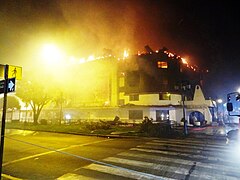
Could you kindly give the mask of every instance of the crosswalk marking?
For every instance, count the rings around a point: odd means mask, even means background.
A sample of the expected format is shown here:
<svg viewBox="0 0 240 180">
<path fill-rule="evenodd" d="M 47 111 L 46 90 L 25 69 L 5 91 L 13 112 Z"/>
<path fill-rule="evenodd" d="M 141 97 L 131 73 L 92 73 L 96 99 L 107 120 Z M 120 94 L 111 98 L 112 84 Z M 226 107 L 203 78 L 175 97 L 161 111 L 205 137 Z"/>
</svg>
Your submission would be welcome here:
<svg viewBox="0 0 240 180">
<path fill-rule="evenodd" d="M 119 153 L 118 156 L 137 157 L 135 158 L 139 157 L 151 160 L 159 161 L 163 161 L 172 162 L 173 160 L 172 158 L 167 157 L 163 157 L 155 155 L 153 155 L 142 153 L 126 152 L 122 152 L 124 153 Z M 180 159 L 179 158 L 175 158 L 174 160 L 180 163 L 186 165 L 192 165 L 193 163 L 193 161 Z"/>
<path fill-rule="evenodd" d="M 175 162 L 183 165 L 187 165 L 189 166 L 193 165 L 194 161 L 187 160 L 178 158 L 163 157 L 155 155 L 146 154 L 142 153 L 124 152 L 119 154 L 118 155 L 118 156 L 128 158 L 138 158 L 140 157 L 141 159 L 155 161 L 160 163 L 163 162 L 170 163 Z M 219 172 L 224 175 L 224 171 L 226 170 L 231 172 L 232 173 L 239 173 L 239 168 L 237 168 L 215 164 L 199 162 L 196 163 L 199 170 L 200 169 L 206 168 L 210 169 L 214 172 Z"/>
<path fill-rule="evenodd" d="M 193 149 L 190 147 L 186 148 L 186 146 L 182 146 L 181 148 L 174 146 L 167 146 L 157 145 L 159 146 L 154 145 L 150 145 L 146 144 L 148 145 L 140 145 L 136 147 L 141 148 L 154 149 L 158 150 L 174 152 L 185 153 L 196 155 L 201 155 L 205 157 L 218 157 L 219 161 L 220 159 L 224 161 L 223 158 L 225 158 L 220 156 L 224 156 L 224 154 L 222 153 L 212 151 L 208 151 L 199 149 Z"/>
<path fill-rule="evenodd" d="M 204 146 L 203 148 L 203 146 L 199 147 L 199 146 L 192 145 L 187 147 L 189 149 L 200 151 L 214 151 L 214 153 L 218 152 L 223 153 L 230 152 L 229 149 L 215 149 L 215 147 Z M 167 143 L 161 144 L 154 142 L 148 142 L 147 145 L 162 146 L 168 147 L 179 148 L 186 148 L 186 145 L 178 144 L 169 144 Z"/>
<path fill-rule="evenodd" d="M 158 140 L 154 140 L 151 142 L 163 143 L 178 144 L 196 146 L 203 147 L 208 146 L 212 146 L 222 148 L 226 148 L 228 147 L 226 141 L 225 143 L 221 142 L 208 141 L 202 140 L 204 141 L 200 141 L 195 139 L 184 139 L 186 140 L 180 139 L 160 139 Z"/>
<path fill-rule="evenodd" d="M 74 174 L 63 175 L 61 180 L 65 179 L 69 176 L 76 177 L 79 179 L 90 179 L 95 176 L 92 173 L 89 178 L 81 174 L 81 170 L 90 170 L 93 172 L 108 174 L 114 178 L 116 176 L 135 179 L 210 179 L 208 180 L 217 179 L 235 180 L 240 179 L 240 167 L 238 163 L 226 157 L 231 156 L 232 149 L 223 143 L 205 142 L 198 140 L 185 139 L 181 140 L 155 139 L 145 143 L 118 154 L 113 157 L 109 157 L 102 160 L 105 164 L 101 164 L 93 163 L 87 166 L 80 168 L 74 172 Z"/>
<path fill-rule="evenodd" d="M 166 143 L 171 145 L 180 146 L 189 146 L 195 149 L 199 148 L 200 149 L 207 149 L 217 151 L 227 151 L 229 150 L 228 145 L 221 145 L 205 144 L 198 144 L 194 142 L 175 142 L 169 141 L 171 142 L 163 141 L 154 141 L 146 143 L 149 144 L 161 144 Z"/>
<path fill-rule="evenodd" d="M 214 146 L 216 145 L 223 146 L 223 144 L 226 144 L 221 141 L 210 141 L 212 140 L 207 141 L 204 139 L 197 139 L 190 138 L 186 139 L 154 139 L 153 142 L 173 142 L 180 143 L 178 142 L 183 143 L 195 143 L 204 145 L 207 144 L 214 145 Z"/>
<path fill-rule="evenodd" d="M 59 180 L 95 180 L 95 178 L 88 177 L 72 173 L 69 173 L 65 174 L 62 176 L 56 179 Z"/>
<path fill-rule="evenodd" d="M 133 160 L 126 159 L 122 158 L 110 157 L 103 160 L 105 161 L 113 163 L 117 163 L 125 165 L 129 165 L 137 167 L 140 167 L 144 168 L 151 169 L 151 168 L 155 170 L 167 171 L 174 172 L 174 173 L 187 175 L 188 174 L 188 170 L 184 168 L 178 167 L 171 167 L 164 165 L 153 163 L 146 162 Z"/>
<path fill-rule="evenodd" d="M 138 161 L 121 158 L 109 157 L 110 158 L 106 158 L 105 161 L 113 163 L 118 163 L 124 165 L 130 165 L 135 167 L 139 167 L 148 169 L 152 169 L 160 171 L 170 172 L 176 174 L 183 175 L 187 176 L 189 173 L 189 168 L 179 167 L 177 167 L 165 165 L 155 163 L 151 163 L 144 161 Z M 194 170 L 194 171 L 191 175 L 191 177 L 196 177 L 196 178 L 201 176 L 204 177 L 215 176 L 215 178 L 222 178 L 223 176 L 227 179 L 229 179 L 233 178 L 223 174 L 224 173 L 219 174 L 215 174 L 208 172 L 202 173 L 198 170 Z M 191 165 L 195 165 L 193 161 Z"/>
<path fill-rule="evenodd" d="M 147 154 L 143 153 L 124 152 L 117 155 L 122 156 L 131 157 L 140 158 L 138 157 L 144 158 L 150 160 L 160 161 L 160 162 L 164 161 L 168 162 L 172 162 L 174 161 L 184 165 L 192 165 L 194 161 L 190 160 L 187 160 L 178 158 L 166 157 L 154 155 Z M 214 170 L 225 170 L 234 171 L 234 169 L 237 173 L 239 170 L 239 168 L 237 168 L 226 166 L 219 164 L 206 163 L 202 162 L 197 162 L 198 166 L 204 168 L 210 168 Z"/>
<path fill-rule="evenodd" d="M 128 178 L 139 179 L 144 180 L 148 180 L 152 179 L 161 180 L 165 179 L 167 180 L 171 180 L 171 178 L 166 178 L 159 176 L 151 174 L 146 173 L 142 173 L 134 171 L 127 171 L 123 169 L 119 168 L 119 169 L 107 166 L 95 164 L 91 164 L 91 165 L 83 168 L 85 168 L 89 169 L 106 173 L 110 173 L 116 175 Z"/>
<path fill-rule="evenodd" d="M 132 150 L 144 152 L 155 153 L 169 155 L 173 155 L 183 157 L 187 157 L 185 158 L 189 157 L 193 159 L 205 160 L 219 162 L 219 161 L 226 162 L 226 163 L 229 162 L 229 161 L 223 158 L 209 156 L 198 154 L 190 154 L 186 152 L 182 153 L 184 152 L 175 152 L 163 150 L 151 149 L 153 147 L 147 146 L 137 146 L 137 148 L 133 148 L 129 149 Z"/>
</svg>

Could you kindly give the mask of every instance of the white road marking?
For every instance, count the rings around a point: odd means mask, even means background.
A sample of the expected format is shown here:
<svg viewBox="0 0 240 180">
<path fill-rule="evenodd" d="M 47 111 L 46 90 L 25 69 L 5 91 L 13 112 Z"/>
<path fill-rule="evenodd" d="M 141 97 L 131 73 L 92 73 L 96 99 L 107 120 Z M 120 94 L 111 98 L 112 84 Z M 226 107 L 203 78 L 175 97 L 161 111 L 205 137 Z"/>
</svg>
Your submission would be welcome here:
<svg viewBox="0 0 240 180">
<path fill-rule="evenodd" d="M 179 167 L 175 167 L 159 164 L 147 162 L 126 159 L 113 157 L 109 157 L 109 158 L 104 159 L 104 161 L 126 165 L 131 165 L 131 166 L 144 168 L 157 170 L 161 171 L 165 171 L 174 173 L 178 174 L 187 175 L 189 172 L 189 170 L 185 168 Z"/>
<path fill-rule="evenodd" d="M 178 164 L 186 165 L 190 165 L 191 166 L 196 162 L 196 166 L 202 168 L 208 168 L 208 169 L 213 171 L 213 173 L 205 172 L 204 170 L 204 174 L 203 172 L 199 172 L 199 170 L 194 170 L 193 174 L 197 175 L 198 176 L 202 174 L 205 176 L 207 175 L 205 174 L 211 174 L 218 177 L 219 178 L 224 177 L 227 179 L 228 179 L 232 178 L 227 175 L 225 175 L 225 172 L 238 173 L 239 173 L 240 169 L 239 167 L 231 167 L 218 164 L 202 163 L 203 162 L 193 161 L 175 158 L 164 157 L 153 155 L 146 154 L 142 153 L 134 153 L 124 152 L 117 155 L 119 155 L 127 157 L 143 158 L 147 160 L 147 161 L 151 161 L 153 160 L 162 162 L 167 162 L 171 163 L 174 162 Z M 221 172 L 218 174 L 212 174 L 215 172 Z"/>
<path fill-rule="evenodd" d="M 181 143 L 177 143 L 161 142 L 162 143 L 156 142 L 149 142 L 145 144 L 160 146 L 161 145 L 165 146 L 178 147 L 188 147 L 193 149 L 206 150 L 216 151 L 219 152 L 217 151 L 226 152 L 231 152 L 231 149 L 225 145 L 224 146 L 214 145 L 205 144 L 200 146 L 195 144 L 187 143 L 189 144 Z"/>
<path fill-rule="evenodd" d="M 121 168 L 115 168 L 107 166 L 100 165 L 96 164 L 92 164 L 85 167 L 84 168 L 84 169 L 88 169 L 101 172 L 119 176 L 124 177 L 135 179 L 148 180 L 152 179 L 159 180 L 171 180 L 171 178 L 166 178 L 164 177 L 151 174 L 145 173 L 134 171 L 127 171 Z"/>
<path fill-rule="evenodd" d="M 54 150 L 49 151 L 42 153 L 37 154 L 25 157 L 11 161 L 5 163 L 4 162 L 2 166 L 4 166 L 18 162 L 26 160 L 33 158 L 40 157 L 38 156 L 43 156 L 49 154 L 57 152 L 61 153 L 62 152 L 65 150 L 73 148 L 85 146 L 95 144 L 104 142 L 114 140 L 112 139 L 104 139 L 106 140 L 101 140 L 87 143 L 75 145 L 73 145 L 66 147 Z M 43 147 L 41 148 L 48 149 L 50 148 Z M 11 137 L 10 139 L 12 139 Z M 40 147 L 39 145 L 38 147 Z"/>
<path fill-rule="evenodd" d="M 172 179 L 160 175 L 150 174 L 142 171 L 151 172 L 153 169 L 157 172 L 162 173 L 159 171 L 174 173 L 178 176 L 183 176 L 201 179 L 210 179 L 208 180 L 216 179 L 220 179 L 237 180 L 239 175 L 240 167 L 236 167 L 224 165 L 217 163 L 217 161 L 221 160 L 228 163 L 228 162 L 233 163 L 233 161 L 229 161 L 226 159 L 222 159 L 215 157 L 198 154 L 193 153 L 199 150 L 194 148 L 192 149 L 193 155 L 187 151 L 182 153 L 178 152 L 162 151 L 157 149 L 157 147 L 168 143 L 164 140 L 162 145 L 159 140 L 154 140 L 141 145 L 137 146 L 128 150 L 129 151 L 119 153 L 114 157 L 108 157 L 102 160 L 107 163 L 103 164 L 93 163 L 84 167 L 78 168 L 75 172 L 79 170 L 81 174 L 81 169 L 86 169 L 99 172 L 100 173 L 106 173 L 110 175 L 119 176 L 128 178 L 139 179 Z M 185 146 L 177 143 L 172 145 L 168 144 L 171 149 L 177 147 L 181 149 L 186 148 L 191 148 L 191 142 L 187 142 Z M 184 157 L 189 157 L 196 158 L 196 160 L 187 160 L 175 157 L 177 156 Z M 212 163 L 198 162 L 202 160 L 209 160 L 216 161 L 216 164 Z M 219 149 L 218 152 L 224 154 L 227 150 L 223 144 L 223 149 Z M 215 144 L 208 144 L 205 147 L 211 151 L 211 147 L 215 147 Z M 180 164 L 179 166 L 169 165 L 166 163 L 170 163 L 173 162 Z M 137 169 L 141 168 L 143 170 L 133 170 L 130 168 L 125 168 L 126 165 Z M 79 179 L 89 179 L 89 177 L 79 175 Z M 203 143 L 199 147 L 200 152 L 204 148 L 205 144 Z M 171 157 L 162 157 L 161 154 L 165 154 Z M 200 168 L 209 168 L 205 170 L 205 171 Z M 220 143 L 216 148 L 221 147 Z M 194 144 L 197 142 L 195 140 Z M 154 160 L 154 163 L 151 161 Z M 153 153 L 155 154 L 148 154 Z M 77 175 L 74 176 L 78 177 Z"/>
<path fill-rule="evenodd" d="M 204 159 L 214 161 L 219 161 L 230 162 L 225 159 L 219 158 L 218 158 L 210 156 L 203 155 L 189 154 L 187 152 L 181 153 L 183 152 L 174 152 L 166 151 L 162 150 L 150 149 L 152 147 L 146 146 L 137 146 L 137 148 L 132 148 L 129 150 L 133 150 L 143 152 L 155 153 L 162 154 L 170 155 L 181 156 L 194 158 L 199 159 Z"/>
<path fill-rule="evenodd" d="M 70 173 L 66 173 L 68 174 L 65 174 L 62 176 L 56 179 L 59 180 L 97 180 L 94 178 L 89 177 L 76 174 Z"/>
<path fill-rule="evenodd" d="M 8 178 L 6 179 L 13 180 L 23 180 L 19 178 L 18 178 L 5 174 L 1 174 L 1 177 Z"/>
<path fill-rule="evenodd" d="M 189 146 L 184 145 L 180 145 L 166 144 L 146 143 L 145 145 L 139 146 L 137 147 L 141 147 L 145 146 L 146 148 L 155 149 L 170 150 L 183 152 L 188 153 L 203 154 L 207 156 L 217 157 L 225 157 L 225 154 L 228 153 L 232 153 L 233 151 L 229 149 L 230 150 L 220 150 L 219 148 L 215 149 L 213 148 L 211 149 L 207 147 L 199 147 L 193 146 L 187 145 Z"/>
</svg>

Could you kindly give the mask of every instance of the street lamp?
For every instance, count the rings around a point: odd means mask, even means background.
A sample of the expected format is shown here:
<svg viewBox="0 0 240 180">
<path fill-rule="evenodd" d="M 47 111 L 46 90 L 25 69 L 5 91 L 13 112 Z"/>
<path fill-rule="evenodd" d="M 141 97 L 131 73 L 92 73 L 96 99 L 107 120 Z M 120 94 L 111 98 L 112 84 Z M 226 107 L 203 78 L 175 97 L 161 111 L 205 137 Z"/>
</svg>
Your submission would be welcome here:
<svg viewBox="0 0 240 180">
<path fill-rule="evenodd" d="M 63 62 L 65 57 L 65 53 L 54 44 L 52 44 L 48 43 L 43 45 L 40 52 L 40 56 L 41 56 L 43 61 L 45 64 L 45 72 L 50 74 L 51 76 L 52 77 L 58 80 L 60 80 L 62 81 L 64 76 L 66 76 L 66 75 L 63 70 L 64 66 L 64 64 Z M 59 115 L 59 124 L 60 126 L 63 118 L 63 93 L 64 92 L 60 91 L 60 94 L 57 100 L 60 106 Z"/>
<path fill-rule="evenodd" d="M 221 104 L 223 101 L 222 99 L 217 99 L 217 103 Z"/>
<path fill-rule="evenodd" d="M 184 82 L 178 83 L 180 84 L 175 86 L 175 90 L 179 91 L 181 94 L 182 105 L 183 111 L 183 117 L 182 119 L 184 123 L 184 132 L 183 132 L 185 136 L 188 135 L 187 121 L 186 118 L 186 108 L 185 104 L 186 92 L 191 89 L 191 85 L 186 81 L 182 81 Z"/>
<path fill-rule="evenodd" d="M 63 114 L 63 93 L 61 90 L 60 95 L 60 113 L 59 111 L 60 115 L 59 125 L 61 125 Z"/>
<path fill-rule="evenodd" d="M 43 59 L 48 64 L 50 64 L 55 65 L 59 63 L 59 61 L 63 60 L 64 56 L 63 52 L 55 45 L 53 44 L 44 44 L 42 48 L 41 55 Z"/>
<path fill-rule="evenodd" d="M 216 100 L 217 102 L 217 113 L 220 117 L 221 112 L 218 111 L 220 111 L 219 107 L 221 104 L 222 108 L 222 119 L 224 122 L 224 111 L 223 104 L 222 106 L 223 100 L 222 99 L 218 99 Z"/>
<path fill-rule="evenodd" d="M 240 86 L 237 90 L 238 93 L 240 93 Z"/>
</svg>

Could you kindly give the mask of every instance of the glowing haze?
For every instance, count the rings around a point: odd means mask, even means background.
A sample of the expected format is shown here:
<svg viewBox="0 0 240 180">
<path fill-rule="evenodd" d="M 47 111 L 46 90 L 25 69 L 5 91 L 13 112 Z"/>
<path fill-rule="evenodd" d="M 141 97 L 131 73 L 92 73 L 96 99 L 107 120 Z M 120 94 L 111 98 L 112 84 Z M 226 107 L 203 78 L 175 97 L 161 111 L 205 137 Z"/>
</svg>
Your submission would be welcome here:
<svg viewBox="0 0 240 180">
<path fill-rule="evenodd" d="M 0 51 L 0 55 L 1 65 L 5 63 L 24 66 L 24 71 L 32 70 L 35 65 L 39 70 L 41 59 L 39 56 L 39 51 L 44 43 L 55 44 L 69 56 L 78 57 L 88 57 L 93 54 L 97 57 L 106 54 L 111 54 L 119 57 L 125 49 L 130 49 L 129 54 L 136 54 L 143 51 L 145 45 L 149 45 L 153 50 L 161 49 L 165 45 L 169 50 L 186 59 L 188 63 L 195 64 L 210 70 L 211 78 L 208 78 L 209 82 L 208 87 L 211 94 L 227 93 L 239 85 L 239 52 L 238 48 L 240 25 L 239 21 L 240 13 L 238 6 L 235 1 L 195 1 L 163 0 L 159 1 L 155 0 L 50 0 L 18 0 L 14 1 L 2 0 L 0 7 L 0 42 L 1 46 Z M 226 86 L 222 87 L 223 78 Z"/>
<path fill-rule="evenodd" d="M 146 44 L 148 44 L 154 49 L 158 49 L 166 46 L 174 51 L 178 50 L 169 36 L 167 28 L 170 21 L 177 21 L 173 16 L 165 17 L 164 15 L 167 11 L 169 4 L 163 3 L 157 3 L 145 1 L 122 1 L 113 0 L 109 1 L 98 1 L 76 0 L 69 1 L 65 0 L 51 1 L 45 0 L 40 1 L 7 1 L 2 4 L 0 24 L 2 29 L 1 31 L 6 35 L 1 39 L 5 49 L 0 50 L 1 59 L 8 63 L 10 61 L 19 64 L 29 65 L 35 64 L 38 59 L 38 52 L 42 45 L 46 43 L 55 43 L 68 54 L 77 57 L 87 57 L 92 54 L 98 56 L 102 55 L 107 51 L 111 51 L 112 55 L 121 56 L 124 49 L 131 49 L 131 54 L 135 54 L 139 51 L 143 51 Z M 155 14 L 160 11 L 162 15 Z"/>
</svg>

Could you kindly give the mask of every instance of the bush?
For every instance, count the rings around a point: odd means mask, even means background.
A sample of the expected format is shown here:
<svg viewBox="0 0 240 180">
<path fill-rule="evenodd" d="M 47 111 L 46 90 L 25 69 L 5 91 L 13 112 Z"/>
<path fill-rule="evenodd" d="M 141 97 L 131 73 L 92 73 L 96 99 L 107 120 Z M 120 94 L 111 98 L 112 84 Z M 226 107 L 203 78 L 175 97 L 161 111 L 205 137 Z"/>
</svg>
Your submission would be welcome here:
<svg viewBox="0 0 240 180">
<path fill-rule="evenodd" d="M 92 122 L 86 123 L 85 127 L 90 130 L 97 130 L 101 129 L 105 130 L 110 129 L 110 124 L 106 123 L 102 121 L 100 122 Z"/>
<path fill-rule="evenodd" d="M 149 117 L 144 117 L 144 119 L 141 125 L 140 131 L 143 132 L 147 133 L 151 132 L 151 128 L 153 128 L 150 126 L 154 125 L 152 123 L 148 118 Z"/>
<path fill-rule="evenodd" d="M 173 135 L 174 132 L 172 131 L 171 126 L 169 123 L 164 122 L 160 123 L 155 123 L 157 124 L 152 123 L 152 121 L 147 118 L 145 118 L 142 123 L 141 126 L 140 131 L 147 134 L 148 136 L 157 137 L 167 137 Z"/>
<path fill-rule="evenodd" d="M 41 119 L 40 122 L 41 125 L 47 125 L 47 120 L 45 119 Z"/>
</svg>

